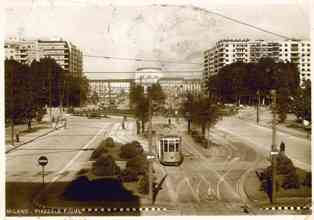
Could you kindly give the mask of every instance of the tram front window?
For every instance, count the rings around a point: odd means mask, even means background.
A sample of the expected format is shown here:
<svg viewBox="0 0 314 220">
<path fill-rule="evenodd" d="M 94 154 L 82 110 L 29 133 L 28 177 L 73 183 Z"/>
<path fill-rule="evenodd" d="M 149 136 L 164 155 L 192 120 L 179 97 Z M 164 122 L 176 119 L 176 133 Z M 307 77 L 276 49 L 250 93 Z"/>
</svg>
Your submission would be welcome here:
<svg viewBox="0 0 314 220">
<path fill-rule="evenodd" d="M 174 143 L 169 143 L 169 152 L 174 152 L 175 148 Z"/>
<path fill-rule="evenodd" d="M 175 151 L 178 152 L 179 147 L 179 143 L 177 142 L 176 141 L 175 147 Z"/>
<path fill-rule="evenodd" d="M 166 140 L 165 139 L 163 144 L 164 146 L 164 152 L 168 152 L 168 141 Z"/>
</svg>

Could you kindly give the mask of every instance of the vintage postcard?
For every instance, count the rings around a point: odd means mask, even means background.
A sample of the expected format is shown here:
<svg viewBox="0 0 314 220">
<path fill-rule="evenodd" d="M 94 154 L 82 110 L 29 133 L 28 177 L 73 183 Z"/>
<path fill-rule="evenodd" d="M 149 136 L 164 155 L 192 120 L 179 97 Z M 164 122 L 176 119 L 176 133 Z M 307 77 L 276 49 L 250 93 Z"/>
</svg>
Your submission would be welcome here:
<svg viewBox="0 0 314 220">
<path fill-rule="evenodd" d="M 254 1 L 170 1 L 45 0 L 11 0 L 5 4 L 4 49 L 4 93 L 5 155 L 5 213 L 6 217 L 21 216 L 209 216 L 310 215 L 312 206 L 311 149 L 311 96 L 312 48 L 310 36 L 310 0 Z"/>
</svg>

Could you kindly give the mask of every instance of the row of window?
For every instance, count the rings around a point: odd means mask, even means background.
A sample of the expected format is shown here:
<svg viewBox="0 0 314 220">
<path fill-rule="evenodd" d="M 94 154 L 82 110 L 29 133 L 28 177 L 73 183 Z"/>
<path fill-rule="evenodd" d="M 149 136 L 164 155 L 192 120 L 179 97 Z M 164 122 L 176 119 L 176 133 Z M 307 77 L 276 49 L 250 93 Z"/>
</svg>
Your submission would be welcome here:
<svg viewBox="0 0 314 220">
<path fill-rule="evenodd" d="M 178 140 L 174 141 L 166 140 L 160 140 L 160 145 L 162 150 L 163 149 L 164 152 L 178 152 L 179 150 L 179 145 L 180 141 Z"/>
</svg>

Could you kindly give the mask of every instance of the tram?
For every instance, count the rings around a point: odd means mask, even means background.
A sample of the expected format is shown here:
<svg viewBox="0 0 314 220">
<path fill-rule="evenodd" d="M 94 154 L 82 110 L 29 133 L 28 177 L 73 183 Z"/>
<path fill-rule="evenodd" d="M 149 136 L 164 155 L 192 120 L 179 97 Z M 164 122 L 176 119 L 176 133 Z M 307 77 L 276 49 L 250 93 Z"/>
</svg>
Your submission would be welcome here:
<svg viewBox="0 0 314 220">
<path fill-rule="evenodd" d="M 161 164 L 166 165 L 178 166 L 183 162 L 182 145 L 182 138 L 176 135 L 168 135 L 162 136 L 164 135 L 160 136 L 159 135 L 157 146 L 158 158 Z"/>
</svg>

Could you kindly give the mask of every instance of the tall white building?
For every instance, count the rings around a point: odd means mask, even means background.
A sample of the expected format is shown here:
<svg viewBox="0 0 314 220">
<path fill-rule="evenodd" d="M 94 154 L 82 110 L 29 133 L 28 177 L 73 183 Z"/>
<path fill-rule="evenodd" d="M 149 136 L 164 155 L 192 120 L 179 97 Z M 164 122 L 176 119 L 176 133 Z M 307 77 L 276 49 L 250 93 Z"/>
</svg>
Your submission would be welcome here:
<svg viewBox="0 0 314 220">
<path fill-rule="evenodd" d="M 78 76 L 82 75 L 83 67 L 83 63 L 82 52 L 74 45 L 71 42 L 62 40 L 21 40 L 12 38 L 6 41 L 4 46 L 5 48 L 5 59 L 13 59 L 21 63 L 26 64 L 30 64 L 34 60 L 38 60 L 44 57 L 50 57 L 56 60 L 56 61 L 64 70 L 69 72 L 74 76 Z"/>
<path fill-rule="evenodd" d="M 206 81 L 211 76 L 217 74 L 222 67 L 233 62 L 241 61 L 246 63 L 251 62 L 258 62 L 259 59 L 263 57 L 268 57 L 273 58 L 277 62 L 281 61 L 284 62 L 291 62 L 297 64 L 300 75 L 300 83 L 310 78 L 311 74 L 311 62 L 310 58 L 311 50 L 311 45 L 310 41 L 306 40 L 273 41 L 272 41 L 241 39 L 225 39 L 217 42 L 214 47 L 204 51 L 204 63 L 203 80 Z"/>
<path fill-rule="evenodd" d="M 44 51 L 45 56 L 50 57 L 56 60 L 57 63 L 66 71 L 70 72 L 70 74 L 74 76 L 78 76 L 82 75 L 83 67 L 83 63 L 82 52 L 73 44 L 71 42 L 60 39 L 61 40 L 38 40 L 39 48 Z"/>
<path fill-rule="evenodd" d="M 23 64 L 27 64 L 30 65 L 33 60 L 35 60 L 39 61 L 39 59 L 44 57 L 44 52 L 39 46 L 38 42 L 36 41 L 28 41 L 22 40 L 24 41 L 18 41 L 15 39 L 9 39 L 11 40 L 5 42 L 4 46 L 5 50 L 5 58 L 8 59 L 13 59 Z"/>
</svg>

